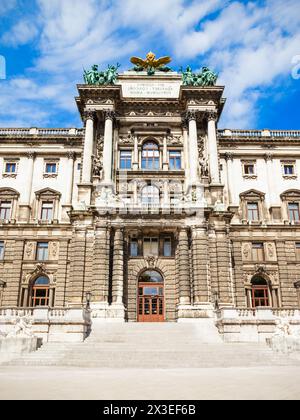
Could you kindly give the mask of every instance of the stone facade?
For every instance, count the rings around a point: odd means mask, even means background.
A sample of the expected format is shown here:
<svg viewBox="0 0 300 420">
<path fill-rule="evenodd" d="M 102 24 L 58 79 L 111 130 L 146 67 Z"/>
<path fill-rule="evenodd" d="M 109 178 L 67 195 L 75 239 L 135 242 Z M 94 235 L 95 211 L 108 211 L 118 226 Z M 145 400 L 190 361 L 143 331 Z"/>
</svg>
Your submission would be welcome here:
<svg viewBox="0 0 300 420">
<path fill-rule="evenodd" d="M 44 321 L 34 323 L 45 339 L 62 338 L 75 329 L 77 338 L 89 330 L 88 312 L 94 326 L 104 321 L 135 322 L 141 310 L 140 289 L 144 273 L 158 273 L 163 280 L 163 320 L 183 322 L 214 319 L 225 340 L 259 340 L 272 334 L 276 319 L 286 316 L 298 329 L 299 317 L 300 224 L 299 219 L 300 131 L 217 130 L 217 126 L 224 104 L 223 87 L 188 87 L 182 85 L 181 76 L 175 73 L 148 76 L 144 73 L 124 72 L 115 86 L 78 85 L 77 105 L 84 124 L 84 129 L 0 129 L 0 325 L 8 327 L 14 310 L 42 311 Z M 51 334 L 48 326 L 59 313 L 59 322 L 53 324 Z M 72 323 L 72 309 L 76 315 Z"/>
</svg>

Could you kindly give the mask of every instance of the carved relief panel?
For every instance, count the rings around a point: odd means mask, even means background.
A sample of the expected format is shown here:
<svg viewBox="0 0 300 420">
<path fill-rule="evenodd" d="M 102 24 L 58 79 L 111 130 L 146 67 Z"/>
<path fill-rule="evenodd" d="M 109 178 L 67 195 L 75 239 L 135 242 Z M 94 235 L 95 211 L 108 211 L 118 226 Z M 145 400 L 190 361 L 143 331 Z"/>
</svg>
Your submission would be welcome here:
<svg viewBox="0 0 300 420">
<path fill-rule="evenodd" d="M 29 242 L 26 242 L 24 252 L 24 260 L 35 260 L 36 247 L 36 243 L 31 241 L 27 241 Z"/>
<path fill-rule="evenodd" d="M 49 242 L 49 260 L 53 261 L 54 260 L 58 260 L 59 256 L 59 242 L 51 241 L 53 242 Z"/>
<path fill-rule="evenodd" d="M 271 242 L 268 242 L 264 244 L 265 248 L 265 252 L 266 260 L 269 261 L 277 261 L 277 257 L 275 243 Z"/>
<path fill-rule="evenodd" d="M 242 244 L 242 260 L 245 262 L 251 262 L 252 260 L 252 244 L 247 242 Z"/>
</svg>

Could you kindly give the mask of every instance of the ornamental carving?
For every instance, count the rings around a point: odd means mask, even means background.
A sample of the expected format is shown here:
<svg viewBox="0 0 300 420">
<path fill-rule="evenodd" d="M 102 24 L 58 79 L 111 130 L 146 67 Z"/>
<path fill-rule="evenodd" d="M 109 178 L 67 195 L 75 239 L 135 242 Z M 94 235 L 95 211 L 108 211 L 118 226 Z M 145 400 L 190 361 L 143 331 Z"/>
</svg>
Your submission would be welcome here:
<svg viewBox="0 0 300 420">
<path fill-rule="evenodd" d="M 269 241 L 266 245 L 267 257 L 267 259 L 271 261 L 275 261 L 277 260 L 276 253 L 276 248 L 274 243 L 270 242 Z"/>
<path fill-rule="evenodd" d="M 35 243 L 33 242 L 27 242 L 25 246 L 25 258 L 30 260 L 34 260 L 35 247 Z"/>
<path fill-rule="evenodd" d="M 203 158 L 202 156 L 198 158 L 200 159 L 199 160 L 200 174 L 203 177 L 208 177 L 209 175 L 209 163 L 208 158 Z"/>
<path fill-rule="evenodd" d="M 169 145 L 182 145 L 183 143 L 183 141 L 182 136 L 168 135 L 167 138 L 166 138 Z"/>
<path fill-rule="evenodd" d="M 52 260 L 56 260 L 58 259 L 59 249 L 59 243 L 57 242 L 50 242 L 49 245 L 49 259 Z"/>
<path fill-rule="evenodd" d="M 208 121 L 212 121 L 216 122 L 218 118 L 218 116 L 217 112 L 214 111 L 210 111 L 206 113 L 207 119 Z"/>
<path fill-rule="evenodd" d="M 155 268 L 157 265 L 158 257 L 156 256 L 150 255 L 146 257 L 145 256 L 145 260 L 147 264 L 147 268 Z"/>
<path fill-rule="evenodd" d="M 92 111 L 88 110 L 90 111 L 85 111 L 83 115 L 83 119 L 86 124 L 87 120 L 93 120 L 94 122 L 95 116 L 95 111 Z"/>
<path fill-rule="evenodd" d="M 134 137 L 131 133 L 126 136 L 119 136 L 119 137 L 118 141 L 119 145 L 133 145 L 134 143 Z"/>
<path fill-rule="evenodd" d="M 252 259 L 252 249 L 250 244 L 248 243 L 243 243 L 242 246 L 242 259 L 245 261 L 251 261 Z"/>
<path fill-rule="evenodd" d="M 103 171 L 103 150 L 104 138 L 101 134 L 97 139 L 96 151 L 96 155 L 93 159 L 93 176 L 97 177 L 101 179 L 102 179 Z"/>
</svg>

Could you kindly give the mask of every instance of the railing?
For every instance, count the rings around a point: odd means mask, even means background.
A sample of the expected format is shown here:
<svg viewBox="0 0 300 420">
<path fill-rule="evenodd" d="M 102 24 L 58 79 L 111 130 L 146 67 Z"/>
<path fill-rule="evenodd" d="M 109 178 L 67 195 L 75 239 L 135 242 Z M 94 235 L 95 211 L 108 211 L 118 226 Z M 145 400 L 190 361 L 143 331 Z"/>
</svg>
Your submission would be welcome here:
<svg viewBox="0 0 300 420">
<path fill-rule="evenodd" d="M 84 133 L 84 128 L 79 129 L 75 128 L 0 128 L 0 136 L 27 136 L 31 135 L 40 136 L 82 136 Z"/>
<path fill-rule="evenodd" d="M 239 308 L 241 309 L 233 308 L 224 308 L 220 309 L 217 313 L 218 319 L 222 319 L 224 320 L 228 319 L 249 320 L 249 319 L 263 321 L 263 320 L 274 321 L 274 322 L 279 318 L 296 319 L 300 321 L 300 310 L 296 309 L 280 308 L 258 307 L 256 308 Z"/>
<path fill-rule="evenodd" d="M 233 129 L 235 130 L 227 129 L 218 130 L 219 137 L 242 138 L 264 138 L 268 137 L 279 138 L 300 138 L 300 130 L 245 130 Z"/>
</svg>

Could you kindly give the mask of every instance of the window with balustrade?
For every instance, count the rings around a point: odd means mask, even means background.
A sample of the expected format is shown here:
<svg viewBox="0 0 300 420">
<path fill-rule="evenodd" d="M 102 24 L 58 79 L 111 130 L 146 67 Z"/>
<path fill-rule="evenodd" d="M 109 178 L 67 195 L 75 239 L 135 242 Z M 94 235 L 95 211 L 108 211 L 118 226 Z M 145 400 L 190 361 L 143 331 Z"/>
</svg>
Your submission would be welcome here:
<svg viewBox="0 0 300 420">
<path fill-rule="evenodd" d="M 44 178 L 53 178 L 57 177 L 58 174 L 59 160 L 55 159 L 48 160 L 48 159 L 44 161 Z"/>
</svg>

